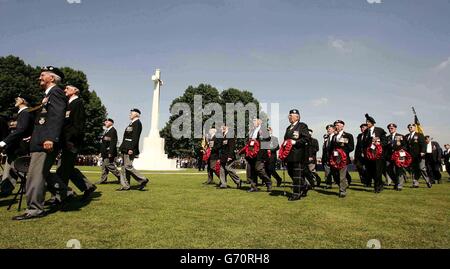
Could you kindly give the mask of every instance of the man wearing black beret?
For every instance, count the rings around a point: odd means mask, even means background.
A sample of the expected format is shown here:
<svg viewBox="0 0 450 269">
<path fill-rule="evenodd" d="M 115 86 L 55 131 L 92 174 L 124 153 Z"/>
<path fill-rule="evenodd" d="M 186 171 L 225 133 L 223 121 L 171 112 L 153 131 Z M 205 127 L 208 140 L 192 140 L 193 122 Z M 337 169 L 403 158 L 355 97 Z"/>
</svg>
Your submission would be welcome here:
<svg viewBox="0 0 450 269">
<path fill-rule="evenodd" d="M 104 121 L 104 126 L 105 130 L 101 138 L 101 146 L 100 150 L 102 161 L 102 173 L 101 178 L 98 184 L 106 183 L 108 174 L 110 172 L 117 178 L 120 183 L 120 173 L 117 168 L 115 164 L 114 160 L 117 156 L 117 140 L 118 142 L 117 132 L 113 125 L 114 125 L 114 119 L 109 118 Z"/>
<path fill-rule="evenodd" d="M 386 133 L 383 129 L 379 127 L 375 127 L 376 122 L 373 117 L 372 117 L 365 113 L 367 128 L 364 133 L 363 144 L 363 153 L 365 157 L 365 161 L 367 169 L 367 183 L 371 185 L 372 179 L 374 183 L 374 189 L 375 193 L 380 193 L 383 189 L 383 184 L 382 177 L 383 171 L 385 166 L 383 153 L 379 159 L 374 160 L 370 160 L 367 155 L 367 148 L 375 149 L 376 145 L 380 144 L 383 152 L 387 143 Z"/>
<path fill-rule="evenodd" d="M 65 115 L 65 119 L 61 137 L 62 145 L 61 161 L 56 173 L 67 185 L 69 180 L 70 179 L 78 189 L 84 193 L 82 199 L 84 200 L 88 198 L 90 194 L 94 192 L 96 188 L 81 172 L 79 169 L 75 168 L 76 159 L 83 143 L 84 138 L 85 122 L 86 117 L 83 100 L 79 98 L 80 90 L 78 87 L 72 84 L 67 84 L 64 91 L 68 99 L 67 108 Z"/>
<path fill-rule="evenodd" d="M 67 98 L 63 90 L 56 85 L 64 79 L 64 75 L 59 69 L 49 66 L 42 69 L 39 79 L 40 86 L 45 93 L 45 97 L 42 101 L 41 107 L 37 114 L 31 138 L 30 145 L 31 158 L 30 165 L 28 170 L 26 188 L 27 209 L 24 214 L 14 217 L 13 220 L 23 220 L 45 216 L 44 206 L 45 192 L 46 188 L 45 184 L 47 181 L 47 189 L 60 193 L 61 199 L 65 199 L 67 192 L 67 185 L 57 177 L 50 174 L 50 170 L 55 161 L 60 145 L 60 136 L 64 121 L 67 104 Z"/>
<path fill-rule="evenodd" d="M 390 177 L 394 184 L 394 189 L 398 191 L 402 190 L 404 182 L 406 176 L 406 172 L 404 168 L 396 166 L 394 161 L 391 159 L 394 152 L 405 148 L 406 145 L 405 140 L 403 135 L 397 132 L 397 126 L 394 122 L 387 125 L 389 133 L 387 137 L 387 144 L 385 148 L 386 166 L 386 177 Z"/>
<path fill-rule="evenodd" d="M 139 155 L 139 141 L 142 130 L 142 124 L 139 118 L 141 113 L 139 109 L 134 108 L 130 110 L 130 118 L 131 122 L 125 130 L 122 143 L 120 147 L 120 151 L 123 155 L 123 162 L 121 172 L 121 183 L 122 187 L 117 191 L 126 191 L 130 189 L 130 184 L 128 180 L 131 176 L 140 183 L 139 190 L 143 190 L 149 181 L 146 177 L 142 176 L 133 166 L 133 161 L 135 157 Z"/>
<path fill-rule="evenodd" d="M 407 151 L 411 154 L 412 158 L 412 162 L 411 166 L 413 177 L 413 188 L 419 188 L 419 180 L 421 176 L 425 179 L 428 188 L 432 187 L 431 181 L 427 172 L 425 159 L 427 148 L 424 135 L 421 133 L 416 132 L 417 125 L 413 124 L 409 124 L 408 127 L 410 133 L 405 136 Z"/>
<path fill-rule="evenodd" d="M 335 120 L 334 124 L 336 131 L 331 142 L 330 149 L 330 156 L 337 157 L 339 156 L 339 149 L 345 152 L 346 162 L 342 168 L 332 168 L 332 172 L 335 178 L 339 178 L 339 197 L 342 198 L 346 197 L 347 193 L 347 189 L 349 184 L 347 177 L 348 170 L 348 166 L 351 162 L 350 158 L 350 154 L 354 149 L 354 140 L 353 135 L 344 131 L 345 122 L 341 120 Z"/>
<path fill-rule="evenodd" d="M 284 144 L 288 140 L 292 140 L 292 148 L 288 155 L 284 160 L 287 164 L 288 173 L 293 181 L 293 195 L 289 197 L 289 201 L 294 201 L 306 196 L 310 187 L 305 179 L 305 174 L 307 173 L 309 152 L 308 151 L 308 147 L 311 141 L 311 137 L 308 131 L 308 126 L 304 123 L 300 121 L 300 112 L 296 109 L 291 109 L 288 117 L 290 125 L 286 129 L 284 137 Z"/>
</svg>

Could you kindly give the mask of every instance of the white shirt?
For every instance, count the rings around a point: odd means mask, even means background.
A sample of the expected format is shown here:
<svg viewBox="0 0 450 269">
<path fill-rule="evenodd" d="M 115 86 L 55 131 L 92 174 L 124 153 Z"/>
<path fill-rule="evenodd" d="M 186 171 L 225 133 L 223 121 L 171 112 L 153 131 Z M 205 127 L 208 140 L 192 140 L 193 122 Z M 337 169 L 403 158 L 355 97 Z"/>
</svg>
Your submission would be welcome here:
<svg viewBox="0 0 450 269">
<path fill-rule="evenodd" d="M 53 85 L 49 87 L 45 90 L 45 95 L 47 96 L 49 92 L 55 85 Z"/>
<path fill-rule="evenodd" d="M 297 121 L 291 124 L 290 129 L 291 129 L 300 121 Z"/>
<path fill-rule="evenodd" d="M 261 126 L 259 126 L 255 128 L 252 134 L 251 138 L 253 139 L 257 139 L 258 134 L 261 128 Z"/>
<path fill-rule="evenodd" d="M 139 119 L 140 118 L 135 118 L 130 122 L 132 123 Z"/>
<path fill-rule="evenodd" d="M 370 136 L 373 137 L 374 137 L 374 132 L 375 126 L 374 126 L 369 129 L 370 131 Z"/>
<path fill-rule="evenodd" d="M 18 114 L 21 114 L 19 113 L 26 109 L 29 107 L 24 107 L 20 109 L 19 108 Z"/>
<path fill-rule="evenodd" d="M 108 131 L 109 133 L 109 131 L 112 127 L 113 126 L 110 127 L 105 129 L 103 135 L 105 135 Z"/>
<path fill-rule="evenodd" d="M 70 97 L 69 102 L 69 104 L 76 99 L 80 98 L 76 95 L 72 95 L 74 96 Z"/>
<path fill-rule="evenodd" d="M 413 133 L 410 133 L 410 135 L 408 139 L 409 140 L 411 140 L 415 134 L 415 132 L 411 132 Z"/>
<path fill-rule="evenodd" d="M 336 141 L 340 141 L 338 140 L 342 137 L 344 130 L 341 131 L 337 134 Z"/>
<path fill-rule="evenodd" d="M 426 153 L 432 153 L 432 143 L 431 142 L 427 144 L 427 148 Z"/>
</svg>

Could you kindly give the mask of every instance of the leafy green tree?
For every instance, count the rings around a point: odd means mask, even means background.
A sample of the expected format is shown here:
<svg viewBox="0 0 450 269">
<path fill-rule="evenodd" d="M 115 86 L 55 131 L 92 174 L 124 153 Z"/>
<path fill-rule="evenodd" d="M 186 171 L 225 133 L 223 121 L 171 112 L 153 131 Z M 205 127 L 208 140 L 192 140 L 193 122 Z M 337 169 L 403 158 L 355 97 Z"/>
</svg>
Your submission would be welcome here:
<svg viewBox="0 0 450 269">
<path fill-rule="evenodd" d="M 189 104 L 191 112 L 191 126 L 194 126 L 194 95 L 202 95 L 202 107 L 209 103 L 216 103 L 220 104 L 224 113 L 223 116 L 223 122 L 226 122 L 226 103 L 231 103 L 235 104 L 241 102 L 244 106 L 250 103 L 254 103 L 259 110 L 259 101 L 253 97 L 253 94 L 249 91 L 243 91 L 232 88 L 225 90 L 220 93 L 217 89 L 207 84 L 201 84 L 196 87 L 190 86 L 186 89 L 183 95 L 173 100 L 169 110 L 171 111 L 174 104 L 182 102 Z M 172 115 L 160 133 L 161 137 L 165 138 L 165 150 L 169 157 L 195 157 L 201 148 L 201 138 L 194 138 L 194 131 L 192 127 L 190 138 L 175 139 L 171 133 L 171 129 L 172 123 L 181 115 Z M 245 137 L 237 140 L 236 148 L 238 149 L 244 146 L 246 141 Z M 235 112 L 234 121 L 234 133 L 237 134 L 237 112 Z M 203 115 L 202 120 L 202 126 L 204 125 L 205 121 L 212 117 L 211 115 Z M 245 125 L 247 134 L 249 123 L 248 112 L 246 112 L 246 120 Z"/>
</svg>

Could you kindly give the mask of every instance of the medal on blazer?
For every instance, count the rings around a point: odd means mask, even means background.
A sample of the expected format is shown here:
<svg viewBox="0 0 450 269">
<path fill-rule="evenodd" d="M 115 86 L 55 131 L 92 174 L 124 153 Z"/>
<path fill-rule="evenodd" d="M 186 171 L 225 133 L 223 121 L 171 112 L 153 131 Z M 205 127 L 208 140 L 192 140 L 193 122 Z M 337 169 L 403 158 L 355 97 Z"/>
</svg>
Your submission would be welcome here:
<svg viewBox="0 0 450 269">
<path fill-rule="evenodd" d="M 42 125 L 46 122 L 45 118 L 40 118 L 40 120 L 38 121 L 40 125 Z"/>
<path fill-rule="evenodd" d="M 41 111 L 41 113 L 47 113 L 47 111 L 45 107 L 43 107 Z"/>
<path fill-rule="evenodd" d="M 70 117 L 70 112 L 72 111 L 69 110 L 67 111 L 66 112 L 65 117 L 68 118 Z"/>
<path fill-rule="evenodd" d="M 130 126 L 126 128 L 127 133 L 128 132 L 131 132 L 133 129 L 134 128 Z"/>
<path fill-rule="evenodd" d="M 293 137 L 294 139 L 298 139 L 299 137 L 299 131 L 294 131 L 293 133 Z"/>
</svg>

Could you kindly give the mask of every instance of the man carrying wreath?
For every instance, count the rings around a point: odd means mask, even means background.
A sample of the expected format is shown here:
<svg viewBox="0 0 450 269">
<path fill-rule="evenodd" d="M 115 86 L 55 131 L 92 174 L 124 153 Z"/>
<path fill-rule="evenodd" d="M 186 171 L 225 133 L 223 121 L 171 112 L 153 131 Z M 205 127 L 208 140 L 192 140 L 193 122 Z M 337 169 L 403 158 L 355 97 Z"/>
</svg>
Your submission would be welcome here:
<svg viewBox="0 0 450 269">
<path fill-rule="evenodd" d="M 339 197 L 342 198 L 346 197 L 347 193 L 346 192 L 348 186 L 347 177 L 346 178 L 348 164 L 352 163 L 350 162 L 350 154 L 354 149 L 354 140 L 353 135 L 344 131 L 345 123 L 341 120 L 335 120 L 334 125 L 337 133 L 333 137 L 329 148 L 330 150 L 330 165 L 333 173 L 336 178 L 339 178 Z"/>
<path fill-rule="evenodd" d="M 282 161 L 287 163 L 287 169 L 289 175 L 293 181 L 293 194 L 289 199 L 289 201 L 294 201 L 306 196 L 309 189 L 308 184 L 305 179 L 308 167 L 308 147 L 311 137 L 308 131 L 308 126 L 304 123 L 300 121 L 300 115 L 298 109 L 291 109 L 288 116 L 290 124 L 287 128 L 284 137 L 284 141 L 280 150 L 279 156 Z M 286 150 L 287 147 L 290 150 Z"/>
<path fill-rule="evenodd" d="M 406 164 L 405 161 L 408 155 L 411 156 L 405 150 L 406 143 L 402 134 L 397 133 L 397 125 L 394 123 L 390 123 L 387 127 L 390 134 L 387 136 L 386 155 L 386 172 L 393 181 L 394 183 L 394 190 L 400 191 L 402 190 L 406 175 L 406 172 L 404 168 Z M 403 161 L 403 164 L 399 163 Z"/>
<path fill-rule="evenodd" d="M 367 167 L 367 183 L 370 185 L 373 179 L 374 185 L 374 193 L 380 193 L 383 189 L 383 183 L 382 178 L 383 170 L 385 166 L 383 154 L 383 150 L 386 144 L 386 133 L 384 129 L 375 126 L 376 122 L 373 117 L 372 117 L 365 113 L 367 128 L 364 132 L 363 139 L 363 152 L 365 160 Z"/>
</svg>

